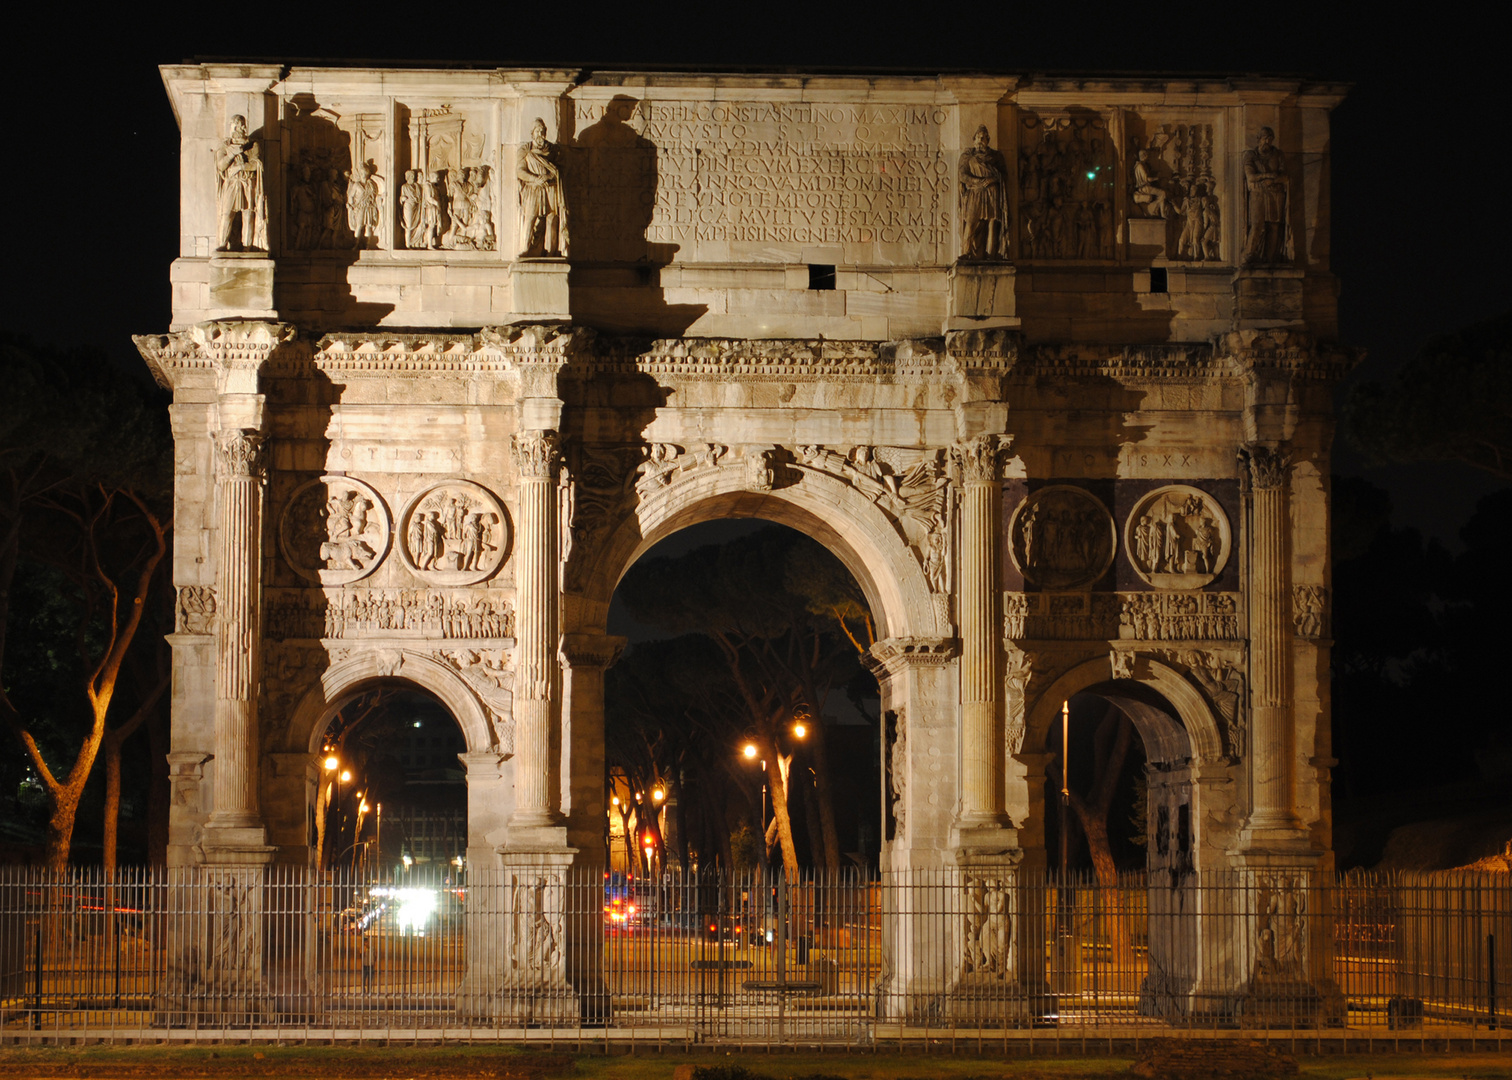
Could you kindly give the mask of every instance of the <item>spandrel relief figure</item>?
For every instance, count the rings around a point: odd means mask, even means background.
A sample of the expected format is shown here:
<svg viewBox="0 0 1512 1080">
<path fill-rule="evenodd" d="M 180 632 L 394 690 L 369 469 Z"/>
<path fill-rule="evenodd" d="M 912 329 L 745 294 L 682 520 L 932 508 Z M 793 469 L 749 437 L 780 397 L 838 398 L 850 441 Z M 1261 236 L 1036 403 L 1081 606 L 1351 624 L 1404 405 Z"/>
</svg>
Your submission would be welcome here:
<svg viewBox="0 0 1512 1080">
<path fill-rule="evenodd" d="M 259 144 L 248 136 L 246 117 L 235 114 L 231 119 L 229 133 L 216 150 L 215 163 L 217 177 L 218 251 L 266 251 L 266 205 L 263 180 L 263 166 Z"/>
<path fill-rule="evenodd" d="M 520 258 L 551 256 L 564 257 L 568 254 L 568 215 L 561 174 L 558 148 L 547 140 L 545 121 L 538 118 L 532 126 L 530 142 L 519 149 L 517 165 L 519 192 Z"/>
<path fill-rule="evenodd" d="M 421 238 L 421 205 L 423 200 L 422 187 L 419 179 L 421 174 L 418 170 L 408 170 L 405 174 L 405 181 L 400 190 L 401 222 L 405 248 L 412 250 L 422 247 Z"/>
<path fill-rule="evenodd" d="M 376 246 L 381 208 L 381 198 L 375 165 L 371 162 L 364 162 L 346 174 L 348 181 L 345 199 L 348 225 L 356 247 L 360 250 Z"/>
<path fill-rule="evenodd" d="M 1275 144 L 1274 130 L 1263 126 L 1259 131 L 1256 146 L 1245 153 L 1243 163 L 1246 191 L 1246 240 L 1243 261 L 1244 265 L 1269 265 L 1290 263 L 1293 259 L 1292 242 L 1289 224 L 1289 180 L 1285 155 Z"/>
<path fill-rule="evenodd" d="M 961 155 L 958 166 L 961 222 L 961 258 L 969 260 L 1001 259 L 1007 256 L 1007 166 L 1002 153 L 991 147 L 988 128 L 981 124 L 974 134 L 972 147 Z"/>
</svg>

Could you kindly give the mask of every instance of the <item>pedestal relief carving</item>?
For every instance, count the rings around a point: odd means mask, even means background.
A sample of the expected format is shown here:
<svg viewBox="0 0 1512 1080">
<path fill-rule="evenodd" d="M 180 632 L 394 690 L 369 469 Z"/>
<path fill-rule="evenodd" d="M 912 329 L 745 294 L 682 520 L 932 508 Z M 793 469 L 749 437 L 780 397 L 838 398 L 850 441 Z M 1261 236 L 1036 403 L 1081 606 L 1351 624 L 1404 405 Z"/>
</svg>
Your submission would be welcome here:
<svg viewBox="0 0 1512 1080">
<path fill-rule="evenodd" d="M 1073 589 L 1091 585 L 1104 575 L 1112 563 L 1116 546 L 1116 528 L 1112 516 L 1097 498 L 1082 489 L 1063 484 L 1036 490 L 1017 507 L 1010 523 L 1010 557 L 1025 579 L 1046 589 Z"/>
<path fill-rule="evenodd" d="M 1000 980 L 1006 979 L 1010 970 L 1011 918 L 1009 891 L 1013 883 L 1004 877 L 973 877 L 966 883 L 966 928 L 964 938 L 965 954 L 963 968 L 964 974 Z"/>
<path fill-rule="evenodd" d="M 1316 639 L 1325 635 L 1326 623 L 1326 590 L 1320 586 L 1293 586 L 1293 619 L 1297 636 L 1307 639 Z"/>
<path fill-rule="evenodd" d="M 216 599 L 214 586 L 184 586 L 179 589 L 176 608 L 176 628 L 181 633 L 207 635 L 213 633 L 216 613 Z"/>
<path fill-rule="evenodd" d="M 401 552 L 406 566 L 421 579 L 438 586 L 462 586 L 476 583 L 490 577 L 505 560 L 510 541 L 509 523 L 501 502 L 489 491 L 468 480 L 449 480 L 425 489 L 409 503 L 400 520 Z"/>
<path fill-rule="evenodd" d="M 1231 546 L 1231 530 L 1226 516 L 1214 498 L 1194 487 L 1173 484 L 1149 493 L 1136 505 L 1125 526 L 1125 550 L 1133 567 L 1146 582 L 1163 589 L 1197 589 L 1214 581 L 1227 562 Z"/>
<path fill-rule="evenodd" d="M 567 257 L 569 248 L 568 208 L 562 181 L 559 148 L 547 140 L 545 121 L 537 117 L 531 128 L 530 142 L 519 149 L 517 163 L 520 257 Z"/>
<path fill-rule="evenodd" d="M 961 258 L 968 260 L 1002 259 L 1008 255 L 1007 210 L 1007 164 L 1001 152 L 992 148 L 987 127 L 981 124 L 974 134 L 972 147 L 961 155 L 958 162 L 959 206 L 961 225 Z"/>
<path fill-rule="evenodd" d="M 331 475 L 301 485 L 290 498 L 279 523 L 279 543 L 286 562 L 302 577 L 313 582 L 333 586 L 349 584 L 365 577 L 376 569 L 388 551 L 391 535 L 390 516 L 381 496 L 367 484 L 348 477 Z"/>
<path fill-rule="evenodd" d="M 1023 111 L 1020 121 L 1020 257 L 1027 259 L 1109 259 L 1114 256 L 1113 155 L 1105 119 L 1095 115 L 1043 117 Z"/>
<path fill-rule="evenodd" d="M 267 215 L 261 145 L 249 136 L 245 116 L 235 115 L 231 118 L 228 133 L 215 152 L 216 204 L 218 220 L 218 251 L 250 251 L 265 252 L 267 248 Z"/>
</svg>

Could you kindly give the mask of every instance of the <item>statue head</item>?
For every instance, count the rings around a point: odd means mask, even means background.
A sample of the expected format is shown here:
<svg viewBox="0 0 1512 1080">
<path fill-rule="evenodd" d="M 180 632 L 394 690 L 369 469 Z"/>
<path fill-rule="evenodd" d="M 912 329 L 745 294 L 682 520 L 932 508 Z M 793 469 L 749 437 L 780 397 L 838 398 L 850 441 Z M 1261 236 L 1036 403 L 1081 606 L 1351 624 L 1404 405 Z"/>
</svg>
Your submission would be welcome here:
<svg viewBox="0 0 1512 1080">
<path fill-rule="evenodd" d="M 1263 126 L 1259 128 L 1257 139 L 1257 146 L 1261 149 L 1268 149 L 1275 144 L 1275 135 L 1273 129 L 1268 126 Z"/>
<path fill-rule="evenodd" d="M 532 143 L 538 146 L 544 144 L 547 140 L 547 130 L 545 122 L 542 118 L 537 118 L 534 122 L 531 129 L 531 137 Z"/>
<path fill-rule="evenodd" d="M 230 124 L 229 139 L 241 142 L 246 141 L 248 135 L 246 117 L 240 114 L 236 114 L 231 117 Z"/>
<path fill-rule="evenodd" d="M 990 144 L 990 136 L 987 126 L 984 124 L 978 126 L 973 136 L 973 145 L 979 149 L 986 149 Z"/>
</svg>

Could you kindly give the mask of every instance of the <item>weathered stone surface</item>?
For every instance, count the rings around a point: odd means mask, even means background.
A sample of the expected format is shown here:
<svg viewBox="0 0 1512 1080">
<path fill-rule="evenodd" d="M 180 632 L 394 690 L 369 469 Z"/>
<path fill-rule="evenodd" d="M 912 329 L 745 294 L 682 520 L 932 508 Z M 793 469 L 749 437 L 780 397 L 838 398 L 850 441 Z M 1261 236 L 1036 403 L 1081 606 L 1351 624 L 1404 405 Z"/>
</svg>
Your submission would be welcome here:
<svg viewBox="0 0 1512 1080">
<path fill-rule="evenodd" d="M 1019 874 L 1044 868 L 1045 772 L 1062 703 L 1080 691 L 1128 696 L 1154 769 L 1149 818 L 1188 824 L 1152 869 L 1249 872 L 1296 912 L 1330 858 L 1327 529 L 1332 387 L 1354 358 L 1333 343 L 1337 287 L 1328 265 L 1328 117 L 1341 89 L 1297 80 L 738 75 L 196 64 L 162 69 L 182 131 L 180 243 L 169 332 L 136 342 L 157 379 L 174 393 L 176 500 L 172 861 L 305 862 L 301 776 L 336 708 L 376 680 L 413 684 L 438 696 L 466 734 L 470 867 L 551 876 L 602 851 L 602 671 L 617 651 L 604 630 L 615 583 L 641 552 L 685 526 L 722 517 L 759 517 L 797 527 L 831 548 L 856 575 L 874 615 L 883 710 L 887 869 L 956 875 L 963 922 L 945 933 L 896 931 L 893 979 L 969 1010 L 982 980 L 1034 982 L 1009 956 L 1018 916 L 1006 898 Z M 1224 924 L 1254 939 L 1278 918 L 1279 907 Z M 1312 952 L 1292 942 L 1287 979 L 1314 978 Z M 1235 964 L 1222 991 L 1242 998 L 1258 974 Z M 1150 997 L 1173 1001 L 1189 989 L 1175 969 Z"/>
</svg>

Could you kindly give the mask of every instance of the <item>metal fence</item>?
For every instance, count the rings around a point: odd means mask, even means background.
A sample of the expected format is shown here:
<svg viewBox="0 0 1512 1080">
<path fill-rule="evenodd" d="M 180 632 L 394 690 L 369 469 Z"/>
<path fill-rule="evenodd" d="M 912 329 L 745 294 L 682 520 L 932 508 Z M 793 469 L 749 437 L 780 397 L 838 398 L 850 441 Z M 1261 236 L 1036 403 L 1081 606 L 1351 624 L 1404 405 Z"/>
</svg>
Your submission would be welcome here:
<svg viewBox="0 0 1512 1080">
<path fill-rule="evenodd" d="M 1499 1038 L 1510 1021 L 1512 882 L 1506 875 L 1137 874 L 1113 884 L 967 869 L 856 876 L 668 875 L 632 881 L 542 865 L 453 880 L 411 874 L 387 881 L 293 868 L 144 869 L 106 878 L 86 869 L 54 877 L 28 868 L 0 868 L 0 1039 L 540 1039 L 560 1044 L 633 1041 L 693 1045 L 874 1047 L 895 1040 L 1123 1040 L 1191 1031 L 1288 1031 L 1370 1039 Z"/>
</svg>

